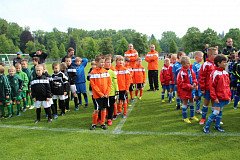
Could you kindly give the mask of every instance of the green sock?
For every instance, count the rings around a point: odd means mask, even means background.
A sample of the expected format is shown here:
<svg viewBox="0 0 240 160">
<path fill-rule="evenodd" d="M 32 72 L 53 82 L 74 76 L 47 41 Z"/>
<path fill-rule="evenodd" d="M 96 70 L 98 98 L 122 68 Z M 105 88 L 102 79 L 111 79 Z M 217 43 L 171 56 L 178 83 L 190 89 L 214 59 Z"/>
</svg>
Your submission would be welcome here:
<svg viewBox="0 0 240 160">
<path fill-rule="evenodd" d="M 7 106 L 8 112 L 8 116 L 12 114 L 12 105 L 10 104 L 8 105 Z"/>
<path fill-rule="evenodd" d="M 28 103 L 30 99 L 30 98 L 29 94 L 28 96 L 27 94 L 26 100 L 26 104 L 28 107 L 29 103 Z"/>
<path fill-rule="evenodd" d="M 13 115 L 13 104 L 11 102 L 11 112 Z"/>
<path fill-rule="evenodd" d="M 30 100 L 31 100 L 31 104 L 33 107 L 34 103 L 32 97 Z"/>
<path fill-rule="evenodd" d="M 23 108 L 26 109 L 27 101 L 26 100 L 24 101 L 23 99 Z"/>
<path fill-rule="evenodd" d="M 20 110 L 21 104 L 17 104 L 17 116 L 19 114 Z"/>
</svg>

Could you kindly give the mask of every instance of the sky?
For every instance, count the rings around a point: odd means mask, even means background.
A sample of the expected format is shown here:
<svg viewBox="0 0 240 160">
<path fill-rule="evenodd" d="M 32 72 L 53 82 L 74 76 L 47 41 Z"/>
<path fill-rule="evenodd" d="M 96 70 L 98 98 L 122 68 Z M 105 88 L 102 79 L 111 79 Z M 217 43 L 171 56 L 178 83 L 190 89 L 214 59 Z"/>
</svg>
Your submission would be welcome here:
<svg viewBox="0 0 240 160">
<path fill-rule="evenodd" d="M 202 33 L 206 28 L 210 28 L 220 33 L 224 32 L 227 33 L 230 28 L 240 28 L 240 11 L 239 13 L 240 4 L 240 0 L 158 0 L 0 0 L 0 17 L 10 22 L 16 22 L 22 27 L 29 26 L 31 31 L 39 30 L 50 31 L 55 27 L 61 31 L 66 32 L 69 27 L 88 30 L 111 29 L 119 30 L 124 29 L 133 29 L 144 34 L 150 35 L 153 34 L 159 39 L 164 31 L 172 31 L 176 33 L 178 37 L 182 37 L 190 27 L 198 27 Z"/>
</svg>

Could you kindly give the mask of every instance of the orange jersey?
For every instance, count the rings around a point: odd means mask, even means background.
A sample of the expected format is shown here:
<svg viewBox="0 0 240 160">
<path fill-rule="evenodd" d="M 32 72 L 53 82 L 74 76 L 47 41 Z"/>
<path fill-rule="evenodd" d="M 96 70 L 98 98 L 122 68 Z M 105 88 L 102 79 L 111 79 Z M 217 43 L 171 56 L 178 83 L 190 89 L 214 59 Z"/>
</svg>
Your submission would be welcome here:
<svg viewBox="0 0 240 160">
<path fill-rule="evenodd" d="M 145 83 L 146 75 L 145 74 L 145 70 L 143 66 L 141 65 L 137 66 L 137 65 L 132 69 L 133 71 L 133 83 L 136 84 L 141 83 Z"/>
<path fill-rule="evenodd" d="M 155 51 L 151 51 L 147 53 L 145 57 L 145 61 L 149 62 L 148 63 L 148 70 L 158 70 L 158 52 L 154 50 Z"/>
<path fill-rule="evenodd" d="M 130 66 L 133 68 L 135 66 L 137 58 L 138 58 L 138 52 L 134 49 L 132 50 L 127 50 L 124 55 L 124 57 L 128 57 L 130 60 Z"/>
<path fill-rule="evenodd" d="M 118 87 L 120 92 L 121 91 L 128 90 L 130 85 L 130 73 L 128 69 L 126 67 L 122 66 L 116 66 L 115 69 L 116 69 L 115 71 L 117 75 Z"/>
<path fill-rule="evenodd" d="M 110 76 L 107 70 L 103 68 L 96 68 L 92 70 L 90 74 L 90 84 L 92 88 L 93 98 L 95 99 L 103 97 L 105 95 L 109 95 L 111 88 L 111 84 L 112 84 Z"/>
<path fill-rule="evenodd" d="M 130 74 L 130 84 L 133 83 L 133 71 L 131 66 L 129 65 L 125 65 L 125 67 L 129 70 Z"/>
</svg>

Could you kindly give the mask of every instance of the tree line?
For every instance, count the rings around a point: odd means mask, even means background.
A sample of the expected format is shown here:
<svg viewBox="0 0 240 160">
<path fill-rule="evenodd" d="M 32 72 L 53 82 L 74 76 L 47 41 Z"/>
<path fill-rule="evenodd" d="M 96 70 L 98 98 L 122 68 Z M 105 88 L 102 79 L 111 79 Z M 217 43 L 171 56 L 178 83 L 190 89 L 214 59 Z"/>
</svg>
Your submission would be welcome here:
<svg viewBox="0 0 240 160">
<path fill-rule="evenodd" d="M 49 57 L 55 59 L 66 55 L 66 51 L 69 47 L 73 47 L 77 56 L 84 57 L 91 59 L 95 57 L 95 55 L 100 53 L 105 54 L 113 53 L 111 54 L 123 55 L 127 48 L 129 43 L 134 44 L 135 49 L 141 54 L 146 54 L 149 50 L 149 45 L 154 43 L 158 52 L 174 53 L 180 50 L 188 53 L 193 51 L 202 50 L 204 45 L 208 44 L 211 46 L 218 46 L 221 50 L 225 45 L 226 39 L 230 37 L 234 40 L 234 45 L 236 48 L 240 48 L 240 32 L 239 28 L 235 28 L 229 29 L 228 33 L 218 33 L 212 29 L 208 28 L 202 32 L 201 32 L 199 28 L 195 27 L 188 28 L 186 34 L 182 37 L 178 37 L 174 31 L 166 31 L 162 33 L 161 39 L 156 39 L 153 33 L 150 37 L 133 29 L 116 30 L 110 29 L 88 31 L 83 29 L 72 28 L 68 28 L 66 32 L 62 32 L 55 28 L 50 32 L 47 32 L 42 30 L 38 30 L 30 32 L 30 28 L 26 27 L 24 28 L 13 22 L 8 22 L 5 20 L 0 18 L 0 53 L 5 54 L 15 53 L 19 51 L 26 53 L 36 52 L 37 49 L 41 49 L 45 52 L 49 53 Z"/>
</svg>

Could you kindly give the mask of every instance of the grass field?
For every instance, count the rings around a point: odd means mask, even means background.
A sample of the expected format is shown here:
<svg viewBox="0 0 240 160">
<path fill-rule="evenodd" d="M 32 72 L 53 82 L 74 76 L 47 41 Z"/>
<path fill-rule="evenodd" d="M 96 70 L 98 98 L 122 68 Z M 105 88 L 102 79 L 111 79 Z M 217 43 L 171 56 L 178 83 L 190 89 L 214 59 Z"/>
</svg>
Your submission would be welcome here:
<svg viewBox="0 0 240 160">
<path fill-rule="evenodd" d="M 95 131 L 90 131 L 89 128 L 91 124 L 91 114 L 93 110 L 92 102 L 87 109 L 81 107 L 79 111 L 74 111 L 72 103 L 70 112 L 64 117 L 60 117 L 51 124 L 47 123 L 42 111 L 42 119 L 40 123 L 34 125 L 35 115 L 34 110 L 28 110 L 19 117 L 15 117 L 8 119 L 1 119 L 0 126 L 0 137 L 1 141 L 0 150 L 0 159 L 177 159 L 240 159 L 240 110 L 234 110 L 231 103 L 224 109 L 223 116 L 223 128 L 227 131 L 224 133 L 218 133 L 211 128 L 211 134 L 205 135 L 202 131 L 202 126 L 195 122 L 191 124 L 185 124 L 181 119 L 181 111 L 175 110 L 175 103 L 170 104 L 166 103 L 162 104 L 160 100 L 161 91 L 153 92 L 149 92 L 145 91 L 142 100 L 136 100 L 129 109 L 129 113 L 127 119 L 118 118 L 106 131 L 99 128 Z M 87 65 L 86 72 L 89 70 L 90 64 Z M 148 90 L 148 84 L 144 89 Z"/>
</svg>

